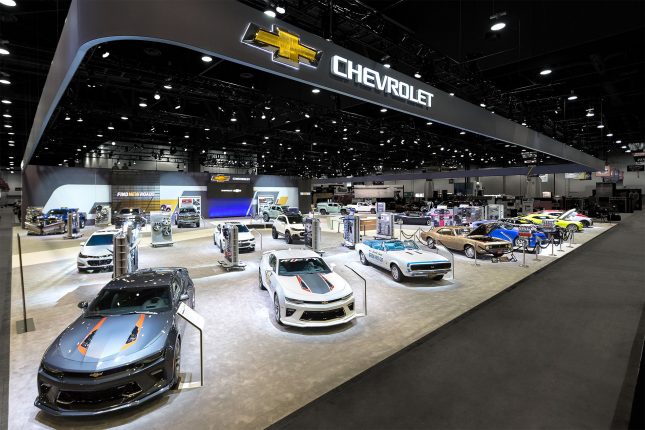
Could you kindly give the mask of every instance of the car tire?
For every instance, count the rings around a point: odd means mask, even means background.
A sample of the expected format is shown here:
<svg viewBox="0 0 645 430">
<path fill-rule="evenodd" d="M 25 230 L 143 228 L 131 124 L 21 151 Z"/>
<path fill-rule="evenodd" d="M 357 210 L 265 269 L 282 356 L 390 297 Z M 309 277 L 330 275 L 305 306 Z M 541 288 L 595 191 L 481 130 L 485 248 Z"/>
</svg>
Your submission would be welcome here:
<svg viewBox="0 0 645 430">
<path fill-rule="evenodd" d="M 175 344 L 173 360 L 173 380 L 172 384 L 170 388 L 173 389 L 177 389 L 180 383 L 181 354 L 181 340 L 178 335 Z"/>
<path fill-rule="evenodd" d="M 293 243 L 293 239 L 289 231 L 285 231 L 285 240 L 287 244 L 291 244 Z"/>
<path fill-rule="evenodd" d="M 582 221 L 580 221 L 583 226 L 583 228 L 588 228 L 590 227 L 590 223 L 588 221 L 584 220 Z"/>
<path fill-rule="evenodd" d="M 258 271 L 258 276 L 259 274 L 258 280 L 259 288 L 262 290 L 266 290 L 266 288 L 263 283 L 261 273 L 261 268 L 259 268 Z"/>
<path fill-rule="evenodd" d="M 270 218 L 268 214 L 269 213 L 265 213 L 264 212 L 263 217 L 264 222 L 269 222 Z"/>
<path fill-rule="evenodd" d="M 85 226 L 85 220 L 81 219 L 80 220 L 79 225 L 80 223 L 80 229 L 83 229 Z"/>
<path fill-rule="evenodd" d="M 278 325 L 284 325 L 281 320 L 280 309 L 279 300 L 277 294 L 274 294 L 274 309 L 273 307 L 274 315 L 274 319 Z"/>
<path fill-rule="evenodd" d="M 426 240 L 426 244 L 429 248 L 433 248 L 433 250 L 436 246 L 436 244 L 433 238 L 429 237 L 427 237 Z"/>
<path fill-rule="evenodd" d="M 347 214 L 347 210 L 343 209 L 340 210 L 341 215 L 345 215 Z"/>
<path fill-rule="evenodd" d="M 371 209 L 370 212 L 372 214 L 376 214 L 376 210 L 375 209 Z"/>
<path fill-rule="evenodd" d="M 394 281 L 397 282 L 402 282 L 403 278 L 403 274 L 399 268 L 396 264 L 392 264 L 390 269 L 391 275 Z"/>
<path fill-rule="evenodd" d="M 320 212 L 321 215 L 327 215 L 327 211 L 325 209 L 321 209 Z"/>
<path fill-rule="evenodd" d="M 362 251 L 359 251 L 359 255 L 360 261 L 363 265 L 367 266 L 369 265 L 369 261 L 367 259 L 365 255 Z"/>
<path fill-rule="evenodd" d="M 443 279 L 444 275 L 437 275 L 432 278 L 432 279 L 437 281 Z"/>
<path fill-rule="evenodd" d="M 201 222 L 198 222 L 195 224 L 196 228 L 200 228 L 201 224 Z"/>
<path fill-rule="evenodd" d="M 272 237 L 273 239 L 277 239 L 278 237 L 278 233 L 274 226 L 272 229 Z"/>
<path fill-rule="evenodd" d="M 571 225 L 568 225 L 566 229 L 567 229 L 569 233 L 573 232 L 577 232 L 578 230 L 577 226 L 573 224 L 569 224 Z"/>
<path fill-rule="evenodd" d="M 518 236 L 513 241 L 513 248 L 515 248 L 522 249 L 524 240 L 522 239 Z"/>
<path fill-rule="evenodd" d="M 464 252 L 467 258 L 475 258 L 475 252 L 476 254 L 475 248 L 471 245 L 466 245 L 464 248 Z"/>
</svg>

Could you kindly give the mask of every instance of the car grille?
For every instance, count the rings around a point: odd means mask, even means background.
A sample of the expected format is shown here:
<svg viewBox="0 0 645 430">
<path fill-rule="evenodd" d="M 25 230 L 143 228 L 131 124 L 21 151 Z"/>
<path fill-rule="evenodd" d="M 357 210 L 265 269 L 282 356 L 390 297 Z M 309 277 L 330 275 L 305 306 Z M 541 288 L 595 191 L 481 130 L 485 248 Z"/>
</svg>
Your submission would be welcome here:
<svg viewBox="0 0 645 430">
<path fill-rule="evenodd" d="M 100 266 L 112 264 L 112 259 L 101 259 L 97 260 L 88 260 L 88 262 L 87 262 L 89 266 Z"/>
<path fill-rule="evenodd" d="M 411 271 L 420 270 L 431 270 L 446 269 L 450 269 L 450 265 L 451 266 L 449 262 L 446 262 L 442 263 L 431 263 L 413 264 L 409 267 Z"/>
<path fill-rule="evenodd" d="M 326 311 L 304 311 L 300 319 L 300 320 L 307 321 L 327 321 L 342 318 L 345 316 L 345 312 L 343 308 L 339 308 L 334 310 Z"/>
<path fill-rule="evenodd" d="M 130 382 L 123 385 L 104 390 L 94 391 L 60 391 L 56 400 L 56 405 L 62 409 L 82 410 L 86 409 L 93 410 L 99 408 L 106 408 L 118 405 L 127 401 L 135 397 L 142 392 L 141 387 L 135 382 Z"/>
<path fill-rule="evenodd" d="M 494 245 L 489 245 L 489 248 L 492 249 L 504 249 L 508 248 L 508 245 L 506 244 L 492 244 Z"/>
</svg>

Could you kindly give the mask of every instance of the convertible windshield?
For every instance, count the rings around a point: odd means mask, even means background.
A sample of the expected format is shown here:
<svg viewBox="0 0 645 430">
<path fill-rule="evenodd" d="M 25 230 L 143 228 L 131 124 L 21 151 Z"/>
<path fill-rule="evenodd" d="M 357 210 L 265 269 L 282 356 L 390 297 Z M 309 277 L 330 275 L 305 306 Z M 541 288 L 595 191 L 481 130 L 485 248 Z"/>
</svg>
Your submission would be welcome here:
<svg viewBox="0 0 645 430">
<path fill-rule="evenodd" d="M 384 246 L 387 251 L 399 251 L 407 249 L 403 242 L 399 241 L 393 241 L 389 242 L 383 242 Z"/>
<path fill-rule="evenodd" d="M 95 313 L 105 315 L 116 315 L 139 312 L 160 312 L 170 310 L 171 303 L 170 286 L 162 286 L 151 288 L 104 289 L 100 292 L 96 299 L 93 300 L 88 309 L 89 313 Z"/>
<path fill-rule="evenodd" d="M 89 240 L 86 242 L 85 246 L 113 246 L 113 234 L 96 234 L 91 236 Z"/>
<path fill-rule="evenodd" d="M 301 215 L 287 215 L 287 217 L 290 225 L 291 224 L 295 224 L 302 223 L 303 221 L 303 219 Z"/>
<path fill-rule="evenodd" d="M 285 259 L 279 261 L 279 265 L 278 274 L 282 276 L 292 276 L 313 273 L 322 273 L 326 274 L 331 272 L 330 268 L 327 265 L 321 258 L 313 257 L 309 258 Z"/>
<path fill-rule="evenodd" d="M 406 249 L 411 249 L 409 250 L 415 249 L 419 249 L 418 245 L 412 240 L 405 240 L 407 241 L 403 241 L 403 243 Z"/>
</svg>

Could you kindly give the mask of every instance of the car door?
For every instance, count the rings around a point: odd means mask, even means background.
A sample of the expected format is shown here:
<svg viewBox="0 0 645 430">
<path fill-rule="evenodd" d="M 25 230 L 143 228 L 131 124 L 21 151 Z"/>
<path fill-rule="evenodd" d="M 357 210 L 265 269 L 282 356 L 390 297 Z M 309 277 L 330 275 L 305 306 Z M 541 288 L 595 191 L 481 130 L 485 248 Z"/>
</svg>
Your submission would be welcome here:
<svg viewBox="0 0 645 430">
<path fill-rule="evenodd" d="M 276 286 L 276 278 L 275 278 L 277 271 L 277 264 L 278 260 L 274 253 L 270 253 L 267 262 L 268 264 L 264 270 L 265 281 L 265 285 L 271 294 L 272 297 L 275 292 Z"/>
<path fill-rule="evenodd" d="M 176 313 L 181 303 L 180 299 L 182 291 L 182 284 L 180 279 L 174 274 L 171 281 L 171 295 L 172 305 L 175 315 L 174 314 L 176 328 L 178 332 L 182 338 L 186 327 L 186 322 L 183 317 L 178 317 Z M 186 305 L 190 305 L 187 302 Z"/>
<path fill-rule="evenodd" d="M 378 266 L 382 267 L 386 266 L 384 259 L 385 256 L 384 245 L 381 243 L 373 245 L 375 246 L 368 249 L 368 254 L 367 256 L 369 261 Z"/>
<path fill-rule="evenodd" d="M 447 247 L 451 249 L 458 249 L 459 245 L 457 243 L 456 237 L 453 230 L 449 228 L 442 228 L 437 231 L 439 241 Z"/>
<path fill-rule="evenodd" d="M 275 219 L 274 224 L 274 226 L 279 233 L 283 234 L 285 231 L 287 220 L 285 216 L 284 215 L 280 215 Z"/>
</svg>

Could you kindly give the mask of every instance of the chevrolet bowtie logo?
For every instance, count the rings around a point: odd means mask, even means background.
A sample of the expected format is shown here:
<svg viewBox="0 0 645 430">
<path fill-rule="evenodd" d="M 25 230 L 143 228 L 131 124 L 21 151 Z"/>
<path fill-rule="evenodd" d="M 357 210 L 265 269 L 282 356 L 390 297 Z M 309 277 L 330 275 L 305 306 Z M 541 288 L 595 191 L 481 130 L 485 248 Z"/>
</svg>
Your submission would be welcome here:
<svg viewBox="0 0 645 430">
<path fill-rule="evenodd" d="M 301 43 L 298 35 L 285 30 L 273 25 L 271 31 L 264 30 L 255 24 L 250 24 L 241 42 L 273 54 L 272 59 L 274 61 L 299 70 L 299 64 L 316 68 L 322 55 L 322 51 L 318 51 Z"/>
</svg>

